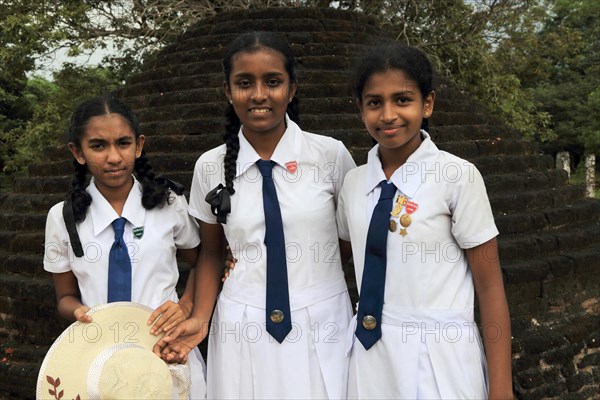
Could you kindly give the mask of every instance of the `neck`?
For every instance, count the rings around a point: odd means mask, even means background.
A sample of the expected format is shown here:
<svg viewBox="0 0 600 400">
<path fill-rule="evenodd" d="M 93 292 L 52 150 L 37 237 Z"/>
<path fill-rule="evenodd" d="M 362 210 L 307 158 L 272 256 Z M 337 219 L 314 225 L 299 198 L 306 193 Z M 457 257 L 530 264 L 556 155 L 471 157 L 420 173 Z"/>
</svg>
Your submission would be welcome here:
<svg viewBox="0 0 600 400">
<path fill-rule="evenodd" d="M 134 180 L 132 176 L 128 184 L 121 186 L 117 188 L 108 187 L 96 184 L 97 189 L 109 203 L 117 213 L 120 217 L 122 213 L 125 203 L 132 188 Z"/>
<path fill-rule="evenodd" d="M 277 132 L 265 133 L 245 132 L 242 127 L 242 131 L 245 137 L 251 145 L 261 158 L 266 160 L 270 159 L 285 131 Z"/>
<path fill-rule="evenodd" d="M 399 148 L 390 149 L 379 146 L 379 155 L 383 171 L 387 179 L 389 180 L 395 171 L 406 163 L 407 159 L 415 152 L 423 141 L 420 135 L 419 135 L 416 140 L 406 145 Z"/>
</svg>

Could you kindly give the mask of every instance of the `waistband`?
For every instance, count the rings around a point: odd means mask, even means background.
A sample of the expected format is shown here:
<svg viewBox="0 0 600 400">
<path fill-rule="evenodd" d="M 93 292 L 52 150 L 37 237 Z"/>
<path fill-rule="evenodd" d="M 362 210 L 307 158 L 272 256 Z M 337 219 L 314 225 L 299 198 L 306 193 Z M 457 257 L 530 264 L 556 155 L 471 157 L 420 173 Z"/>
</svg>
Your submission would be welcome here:
<svg viewBox="0 0 600 400">
<path fill-rule="evenodd" d="M 343 293 L 347 291 L 347 286 L 343 276 L 341 279 L 317 284 L 298 289 L 290 290 L 290 310 L 293 311 L 307 307 Z M 238 280 L 227 280 L 224 285 L 221 294 L 234 301 L 259 308 L 265 308 L 266 300 L 266 286 L 250 285 Z"/>
</svg>

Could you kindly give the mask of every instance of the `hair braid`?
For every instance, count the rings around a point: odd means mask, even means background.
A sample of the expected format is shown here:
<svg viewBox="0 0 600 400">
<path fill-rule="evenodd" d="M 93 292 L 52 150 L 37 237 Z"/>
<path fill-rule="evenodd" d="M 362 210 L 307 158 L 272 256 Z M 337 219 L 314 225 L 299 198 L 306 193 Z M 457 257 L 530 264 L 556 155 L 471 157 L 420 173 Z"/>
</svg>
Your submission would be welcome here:
<svg viewBox="0 0 600 400">
<path fill-rule="evenodd" d="M 76 222 L 81 222 L 85 219 L 88 208 L 92 201 L 91 195 L 85 190 L 85 184 L 88 170 L 86 164 L 82 165 L 73 158 L 74 176 L 72 183 L 72 188 L 67 197 L 67 199 L 71 201 L 74 217 Z"/>
<path fill-rule="evenodd" d="M 223 138 L 226 145 L 226 152 L 224 160 L 225 182 L 227 190 L 231 196 L 235 193 L 234 185 L 233 181 L 236 173 L 236 165 L 238 154 L 240 147 L 238 133 L 239 135 L 240 121 L 234 110 L 233 106 L 229 104 L 226 109 L 225 113 L 226 121 L 226 126 Z"/>
<path fill-rule="evenodd" d="M 147 158 L 144 150 L 142 150 L 140 157 L 136 159 L 134 167 L 136 174 L 142 185 L 142 199 L 141 201 L 144 208 L 148 209 L 152 209 L 157 206 L 161 207 L 168 203 L 170 194 L 168 186 L 160 184 L 156 181 L 156 176 Z"/>
<path fill-rule="evenodd" d="M 290 119 L 297 124 L 299 124 L 299 114 L 300 116 L 299 107 L 299 101 L 297 97 L 298 96 L 294 96 L 291 101 L 292 102 L 288 103 L 287 109 L 287 113 Z"/>
</svg>

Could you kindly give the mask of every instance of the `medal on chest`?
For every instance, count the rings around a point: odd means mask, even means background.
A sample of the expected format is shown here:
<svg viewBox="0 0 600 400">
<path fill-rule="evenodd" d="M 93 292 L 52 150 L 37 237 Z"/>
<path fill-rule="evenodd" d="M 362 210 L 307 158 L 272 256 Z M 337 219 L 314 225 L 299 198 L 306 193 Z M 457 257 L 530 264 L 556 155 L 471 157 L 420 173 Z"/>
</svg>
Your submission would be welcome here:
<svg viewBox="0 0 600 400">
<path fill-rule="evenodd" d="M 400 224 L 399 234 L 404 238 L 408 233 L 407 228 L 412 224 L 412 215 L 418 208 L 418 203 L 411 201 L 405 195 L 399 195 L 390 214 L 392 218 L 390 219 L 389 226 L 389 232 L 396 232 Z"/>
</svg>

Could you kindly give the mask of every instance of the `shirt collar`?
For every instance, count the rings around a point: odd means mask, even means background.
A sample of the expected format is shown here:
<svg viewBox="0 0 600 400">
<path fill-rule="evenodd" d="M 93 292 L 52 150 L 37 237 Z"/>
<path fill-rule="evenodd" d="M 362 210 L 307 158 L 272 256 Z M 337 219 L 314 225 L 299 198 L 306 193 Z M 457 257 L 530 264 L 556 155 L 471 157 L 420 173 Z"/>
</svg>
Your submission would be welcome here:
<svg viewBox="0 0 600 400">
<path fill-rule="evenodd" d="M 97 235 L 109 226 L 116 219 L 120 217 L 103 195 L 99 191 L 96 186 L 93 177 L 87 189 L 92 198 L 92 202 L 90 206 L 90 215 L 92 219 L 94 231 L 94 235 Z M 145 219 L 146 210 L 142 205 L 141 201 L 142 195 L 142 186 L 134 176 L 134 181 L 133 186 L 129 193 L 123 209 L 122 216 L 136 227 L 143 226 Z"/>
<path fill-rule="evenodd" d="M 411 198 L 415 195 L 427 173 L 433 171 L 433 165 L 439 154 L 438 148 L 432 141 L 429 135 L 425 130 L 421 130 L 423 141 L 413 154 L 410 155 L 406 162 L 393 173 L 390 180 L 403 194 Z M 366 194 L 370 193 L 381 181 L 386 179 L 378 153 L 379 145 L 377 144 L 368 152 L 367 171 L 367 176 L 365 190 Z"/>
<path fill-rule="evenodd" d="M 271 160 L 285 168 L 285 164 L 291 161 L 298 161 L 298 157 L 301 152 L 300 127 L 285 115 L 287 128 L 279 141 L 271 157 Z M 241 127 L 238 134 L 240 146 L 237 159 L 236 177 L 242 175 L 247 169 L 258 161 L 260 157 L 256 151 L 244 136 Z M 226 147 L 224 146 L 221 152 L 223 156 L 226 152 Z"/>
</svg>

